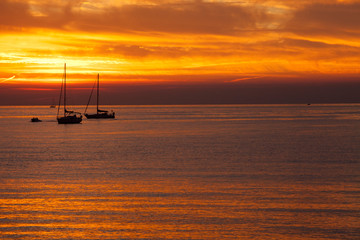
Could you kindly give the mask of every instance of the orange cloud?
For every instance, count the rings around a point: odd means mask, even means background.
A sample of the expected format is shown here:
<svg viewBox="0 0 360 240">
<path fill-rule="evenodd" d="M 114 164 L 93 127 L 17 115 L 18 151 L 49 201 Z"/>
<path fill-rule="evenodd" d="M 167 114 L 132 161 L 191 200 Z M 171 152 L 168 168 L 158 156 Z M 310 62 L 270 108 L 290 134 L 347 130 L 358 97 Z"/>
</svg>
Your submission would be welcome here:
<svg viewBox="0 0 360 240">
<path fill-rule="evenodd" d="M 15 78 L 15 75 L 9 78 L 5 78 L 1 79 L 0 77 L 0 83 L 3 83 L 11 80 Z"/>
<path fill-rule="evenodd" d="M 327 3 L 319 4 L 319 3 L 308 5 L 296 11 L 293 18 L 289 22 L 286 27 L 287 30 L 297 34 L 302 34 L 316 36 L 329 36 L 341 38 L 346 37 L 353 37 L 360 38 L 360 2 L 351 2 L 348 4 L 335 3 L 331 4 Z"/>
</svg>

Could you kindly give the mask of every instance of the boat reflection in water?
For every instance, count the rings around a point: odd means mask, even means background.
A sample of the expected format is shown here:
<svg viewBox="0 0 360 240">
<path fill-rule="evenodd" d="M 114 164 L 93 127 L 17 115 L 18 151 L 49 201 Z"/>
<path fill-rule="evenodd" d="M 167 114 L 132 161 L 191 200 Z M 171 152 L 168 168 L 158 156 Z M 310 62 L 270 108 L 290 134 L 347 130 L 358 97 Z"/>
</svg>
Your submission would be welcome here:
<svg viewBox="0 0 360 240">
<path fill-rule="evenodd" d="M 88 108 L 92 95 L 95 85 L 94 83 L 94 87 L 93 87 L 89 98 L 88 103 L 86 107 L 84 115 L 89 119 L 94 119 L 111 118 L 115 118 L 115 112 L 112 111 L 102 110 L 99 109 L 99 75 L 98 73 L 97 80 L 97 110 L 95 114 L 89 114 L 86 112 Z"/>
<path fill-rule="evenodd" d="M 81 123 L 82 119 L 82 117 L 81 113 L 67 110 L 66 107 L 66 62 L 64 65 L 64 73 L 62 81 L 61 90 L 59 100 L 58 111 L 57 116 L 57 120 L 59 124 L 70 124 Z M 62 95 L 62 92 L 64 92 L 64 114 L 61 118 L 59 115 L 60 108 Z"/>
</svg>

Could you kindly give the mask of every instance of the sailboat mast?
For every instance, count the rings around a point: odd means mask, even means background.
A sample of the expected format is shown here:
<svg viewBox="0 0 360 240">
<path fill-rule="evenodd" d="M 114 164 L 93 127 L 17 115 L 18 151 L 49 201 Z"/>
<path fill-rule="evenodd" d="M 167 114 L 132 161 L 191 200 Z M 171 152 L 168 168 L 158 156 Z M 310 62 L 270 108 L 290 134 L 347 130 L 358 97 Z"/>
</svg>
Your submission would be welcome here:
<svg viewBox="0 0 360 240">
<path fill-rule="evenodd" d="M 64 117 L 66 114 L 66 62 L 64 65 Z"/>
<path fill-rule="evenodd" d="M 64 80 L 64 73 L 63 73 L 61 85 L 61 88 L 59 98 L 58 107 L 57 116 L 58 118 L 59 114 L 61 106 L 62 96 L 63 92 Z"/>
<path fill-rule="evenodd" d="M 97 114 L 99 110 L 99 109 L 98 105 L 99 107 L 99 73 L 98 75 L 97 78 L 98 76 L 97 83 Z"/>
</svg>

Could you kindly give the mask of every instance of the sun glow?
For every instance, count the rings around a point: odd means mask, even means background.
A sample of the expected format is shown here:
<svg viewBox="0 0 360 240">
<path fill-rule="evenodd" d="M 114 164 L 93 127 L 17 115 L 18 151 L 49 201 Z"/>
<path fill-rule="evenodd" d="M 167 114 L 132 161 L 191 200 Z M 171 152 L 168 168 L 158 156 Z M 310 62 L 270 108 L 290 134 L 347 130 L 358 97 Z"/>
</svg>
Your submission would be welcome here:
<svg viewBox="0 0 360 240">
<path fill-rule="evenodd" d="M 358 65 L 360 53 L 360 34 L 359 27 L 360 5 L 355 1 L 320 1 L 316 4 L 309 0 L 304 1 L 299 5 L 283 0 L 227 1 L 190 1 L 180 0 L 169 3 L 165 1 L 84 1 L 79 2 L 54 0 L 47 2 L 32 0 L 5 0 L 0 7 L 0 79 L 6 79 L 10 76 L 17 76 L 11 81 L 3 80 L 2 84 L 10 84 L 14 82 L 57 83 L 61 80 L 63 64 L 67 62 L 69 78 L 74 83 L 90 83 L 99 72 L 103 82 L 178 82 L 204 82 L 207 77 L 209 81 L 231 82 L 237 79 L 256 79 L 260 77 L 269 77 L 341 74 L 359 74 Z"/>
</svg>

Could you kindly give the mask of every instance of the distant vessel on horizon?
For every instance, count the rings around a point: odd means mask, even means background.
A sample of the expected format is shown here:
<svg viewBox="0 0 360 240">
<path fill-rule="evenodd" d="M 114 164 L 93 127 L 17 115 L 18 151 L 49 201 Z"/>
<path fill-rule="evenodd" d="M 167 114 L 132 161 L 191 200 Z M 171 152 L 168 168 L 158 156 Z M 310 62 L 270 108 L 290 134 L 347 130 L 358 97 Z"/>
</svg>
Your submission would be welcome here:
<svg viewBox="0 0 360 240">
<path fill-rule="evenodd" d="M 98 119 L 111 118 L 115 118 L 115 112 L 112 111 L 102 110 L 99 109 L 99 73 L 97 76 L 97 109 L 96 113 L 92 114 L 88 114 L 87 111 L 92 95 L 95 85 L 94 83 L 94 87 L 92 89 L 88 102 L 88 103 L 85 109 L 84 115 L 89 119 Z"/>
<path fill-rule="evenodd" d="M 82 117 L 81 113 L 67 110 L 66 107 L 66 62 L 64 65 L 64 73 L 62 81 L 61 90 L 60 94 L 59 101 L 57 116 L 57 120 L 59 124 L 72 124 L 81 123 L 82 119 Z M 62 92 L 64 92 L 64 116 L 60 117 L 59 115 L 61 103 Z"/>
<path fill-rule="evenodd" d="M 54 99 L 53 98 L 52 105 L 51 103 L 50 108 L 56 108 L 56 104 Z"/>
</svg>

